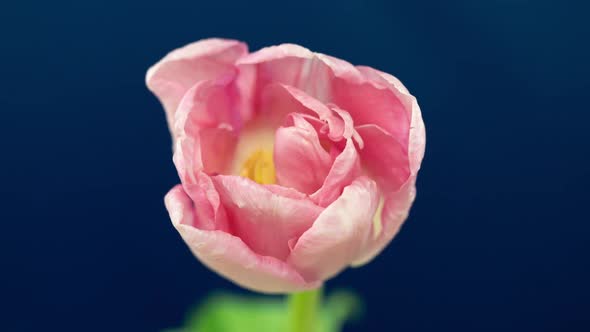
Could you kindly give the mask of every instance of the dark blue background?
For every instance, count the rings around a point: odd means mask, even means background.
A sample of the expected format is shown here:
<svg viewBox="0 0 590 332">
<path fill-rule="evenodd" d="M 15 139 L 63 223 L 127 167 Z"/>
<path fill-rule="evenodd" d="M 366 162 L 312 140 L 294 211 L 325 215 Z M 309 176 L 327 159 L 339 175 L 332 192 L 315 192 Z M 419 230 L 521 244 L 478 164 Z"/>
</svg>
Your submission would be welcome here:
<svg viewBox="0 0 590 332">
<path fill-rule="evenodd" d="M 0 4 L 0 132 L 1 254 L 0 331 L 152 331 L 180 324 L 187 308 L 213 289 L 239 290 L 195 261 L 171 225 L 161 198 L 178 180 L 171 159 L 169 135 L 160 105 L 144 86 L 145 70 L 169 50 L 198 39 L 217 35 L 247 41 L 252 49 L 288 41 L 359 64 L 369 65 L 397 75 L 419 100 L 427 127 L 427 150 L 418 185 L 418 197 L 406 227 L 384 253 L 365 268 L 346 271 L 328 284 L 329 289 L 348 286 L 359 291 L 368 304 L 362 331 L 590 331 L 590 288 L 588 190 L 590 185 L 588 81 L 589 65 L 588 9 L 569 1 L 344 1 L 312 2 L 142 1 L 13 1 Z"/>
</svg>

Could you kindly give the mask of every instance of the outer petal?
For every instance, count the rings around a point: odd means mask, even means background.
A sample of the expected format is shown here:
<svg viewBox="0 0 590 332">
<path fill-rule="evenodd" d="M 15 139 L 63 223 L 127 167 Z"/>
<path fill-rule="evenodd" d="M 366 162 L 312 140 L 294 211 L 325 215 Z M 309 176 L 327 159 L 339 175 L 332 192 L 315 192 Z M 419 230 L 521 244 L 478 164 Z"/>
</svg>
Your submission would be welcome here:
<svg viewBox="0 0 590 332">
<path fill-rule="evenodd" d="M 258 255 L 253 252 L 238 238 L 222 231 L 203 231 L 192 226 L 195 217 L 194 210 L 190 199 L 184 192 L 180 186 L 176 186 L 166 195 L 165 202 L 173 224 L 196 257 L 208 267 L 241 286 L 252 290 L 269 293 L 285 293 L 305 290 L 320 287 L 320 282 L 306 282 L 298 272 L 283 262 L 272 257 Z"/>
<path fill-rule="evenodd" d="M 368 79 L 376 82 L 385 83 L 385 85 L 391 85 L 396 90 L 403 94 L 409 95 L 409 92 L 405 86 L 401 82 L 401 81 L 392 75 L 375 69 L 367 66 L 356 66 L 357 69 Z"/>
<path fill-rule="evenodd" d="M 252 98 L 259 109 L 265 111 L 261 101 L 262 93 L 267 85 L 276 83 L 289 85 L 304 91 L 310 95 L 323 102 L 329 101 L 330 83 L 330 75 L 329 68 L 322 66 L 321 62 L 316 58 L 314 53 L 302 46 L 290 44 L 284 44 L 276 46 L 267 47 L 243 57 L 237 61 L 237 65 L 241 68 L 241 72 L 248 72 L 248 85 L 252 85 L 257 87 L 256 91 L 253 91 Z"/>
<path fill-rule="evenodd" d="M 304 193 L 311 194 L 320 188 L 330 170 L 333 160 L 329 153 L 321 146 L 318 135 L 314 127 L 300 114 L 292 114 L 293 126 L 279 128 L 276 132 L 274 150 L 274 156 L 277 181 L 282 186 L 294 188 Z"/>
<path fill-rule="evenodd" d="M 191 199 L 195 208 L 194 213 L 195 217 L 192 226 L 202 230 L 220 230 L 225 232 L 229 231 L 227 215 L 224 208 L 221 204 L 219 195 L 215 188 L 213 183 L 209 176 L 202 172 L 198 172 L 195 177 L 195 181 L 191 183 L 184 183 L 182 186 L 185 192 Z"/>
<path fill-rule="evenodd" d="M 378 190 L 375 182 L 366 177 L 360 177 L 349 186 L 345 188 L 341 196 L 323 211 L 311 228 L 304 233 L 299 239 L 293 239 L 291 244 L 293 248 L 291 254 L 288 259 L 288 263 L 297 269 L 307 280 L 326 279 L 335 275 L 348 265 L 356 256 L 360 250 L 365 244 L 370 235 L 372 218 L 377 208 L 378 200 L 377 196 Z"/>
<path fill-rule="evenodd" d="M 217 175 L 212 178 L 228 217 L 229 229 L 232 234 L 240 238 L 257 254 L 274 257 L 283 260 L 289 255 L 288 241 L 293 238 L 297 238 L 311 226 L 316 218 L 321 213 L 322 209 L 307 198 L 297 198 L 291 193 L 282 196 L 279 191 L 269 189 L 248 179 L 236 176 Z"/>
<path fill-rule="evenodd" d="M 176 167 L 180 178 L 183 183 L 190 183 L 194 182 L 194 178 L 197 173 L 204 171 L 210 174 L 220 173 L 227 169 L 233 154 L 237 140 L 234 132 L 225 128 L 207 128 L 199 131 L 194 137 L 182 136 L 177 140 L 173 158 Z"/>
<path fill-rule="evenodd" d="M 412 204 L 416 195 L 416 190 L 415 186 L 417 174 L 424 155 L 425 145 L 425 129 L 420 110 L 414 98 L 413 98 L 411 110 L 412 114 L 408 148 L 409 164 L 410 176 L 402 186 L 396 191 L 388 193 L 382 199 L 382 211 L 378 211 L 374 219 L 374 237 L 360 253 L 353 265 L 357 266 L 362 265 L 370 261 L 382 251 L 396 234 L 407 217 Z"/>
<path fill-rule="evenodd" d="M 413 96 L 412 99 L 412 112 L 408 148 L 410 167 L 411 173 L 415 175 L 418 173 L 425 153 L 426 137 L 425 128 L 420 109 L 416 100 Z"/>
<path fill-rule="evenodd" d="M 179 103 L 186 91 L 199 81 L 213 79 L 223 81 L 236 74 L 235 61 L 240 57 L 248 52 L 246 44 L 234 40 L 214 39 L 205 39 L 185 46 L 171 52 L 148 70 L 146 76 L 146 83 L 149 89 L 159 98 L 165 109 L 170 128 L 173 128 L 174 114 Z"/>
<path fill-rule="evenodd" d="M 368 80 L 376 87 L 384 87 L 394 94 L 407 114 L 405 118 L 409 121 L 409 137 L 402 135 L 402 137 L 407 137 L 408 141 L 400 140 L 401 143 L 408 142 L 408 145 L 421 145 L 421 147 L 417 146 L 408 149 L 419 153 L 416 156 L 411 158 L 411 164 L 419 167 L 424 152 L 425 136 L 425 131 L 420 109 L 414 96 L 410 94 L 406 87 L 394 76 L 366 66 L 357 66 L 357 68 L 364 76 Z M 406 134 L 405 129 L 396 131 L 401 134 Z M 391 131 L 395 136 L 396 130 Z M 422 150 L 421 154 L 418 150 Z M 413 170 L 416 167 L 412 166 Z M 402 118 L 401 114 L 399 117 Z"/>
<path fill-rule="evenodd" d="M 210 81 L 200 81 L 188 90 L 179 105 L 175 115 L 174 131 L 177 136 L 174 159 L 182 180 L 190 173 L 199 172 L 203 170 L 208 173 L 220 173 L 228 171 L 236 147 L 239 129 L 241 125 L 241 116 L 236 110 L 236 99 L 234 86 L 230 83 L 221 83 Z"/>
<path fill-rule="evenodd" d="M 334 65 L 332 60 L 329 61 L 336 75 L 332 81 L 332 101 L 340 107 L 348 111 L 354 120 L 355 126 L 366 124 L 374 124 L 379 126 L 399 140 L 403 145 L 407 145 L 410 122 L 410 115 L 407 110 L 409 109 L 399 97 L 396 93 L 384 85 L 370 80 L 364 76 L 352 65 Z M 345 62 L 340 59 L 339 62 Z"/>
<path fill-rule="evenodd" d="M 198 82 L 187 91 L 181 100 L 177 109 L 173 125 L 174 132 L 178 135 L 194 135 L 199 129 L 206 128 L 215 128 L 222 127 L 236 130 L 242 128 L 242 121 L 240 113 L 237 109 L 239 96 L 237 94 L 236 88 L 232 81 L 226 82 L 219 82 L 208 80 L 204 80 Z"/>
<path fill-rule="evenodd" d="M 373 224 L 372 237 L 358 253 L 351 266 L 360 266 L 366 264 L 379 254 L 389 243 L 398 232 L 407 218 L 416 194 L 415 183 L 416 178 L 413 175 L 398 191 L 388 194 L 381 198 L 378 209 L 373 218 Z"/>
</svg>

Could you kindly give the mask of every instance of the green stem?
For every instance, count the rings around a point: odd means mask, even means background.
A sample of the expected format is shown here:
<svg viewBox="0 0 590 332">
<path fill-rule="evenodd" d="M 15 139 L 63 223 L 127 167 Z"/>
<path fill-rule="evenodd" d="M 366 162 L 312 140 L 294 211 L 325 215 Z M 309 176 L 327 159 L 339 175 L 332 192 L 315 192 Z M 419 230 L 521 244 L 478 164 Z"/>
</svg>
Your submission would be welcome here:
<svg viewBox="0 0 590 332">
<path fill-rule="evenodd" d="M 290 294 L 288 298 L 288 332 L 319 332 L 319 314 L 321 295 L 321 288 L 315 290 Z"/>
</svg>

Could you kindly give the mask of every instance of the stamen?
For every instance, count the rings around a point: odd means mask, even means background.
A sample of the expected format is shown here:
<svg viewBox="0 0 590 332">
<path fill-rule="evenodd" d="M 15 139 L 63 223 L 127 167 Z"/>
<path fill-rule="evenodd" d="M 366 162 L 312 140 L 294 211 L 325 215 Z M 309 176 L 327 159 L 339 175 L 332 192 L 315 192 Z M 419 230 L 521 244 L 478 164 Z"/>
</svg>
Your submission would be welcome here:
<svg viewBox="0 0 590 332">
<path fill-rule="evenodd" d="M 272 184 L 276 183 L 274 163 L 273 160 L 272 151 L 260 149 L 258 149 L 251 154 L 246 160 L 243 165 L 240 172 L 240 176 L 246 177 L 260 184 Z"/>
</svg>

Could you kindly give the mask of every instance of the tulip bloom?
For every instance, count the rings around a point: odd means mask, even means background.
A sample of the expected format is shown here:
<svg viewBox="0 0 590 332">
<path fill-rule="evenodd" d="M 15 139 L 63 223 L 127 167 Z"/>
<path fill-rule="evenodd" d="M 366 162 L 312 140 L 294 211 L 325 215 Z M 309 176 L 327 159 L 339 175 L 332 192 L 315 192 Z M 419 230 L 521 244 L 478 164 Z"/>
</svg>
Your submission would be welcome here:
<svg viewBox="0 0 590 332">
<path fill-rule="evenodd" d="M 160 100 L 165 110 L 174 145 L 174 160 L 181 182 L 166 195 L 165 202 L 173 224 L 196 257 L 208 267 L 243 287 L 266 293 L 287 293 L 316 288 L 349 266 L 358 266 L 369 262 L 391 241 L 406 218 L 415 196 L 415 182 L 425 148 L 425 129 L 417 102 L 400 81 L 391 75 L 369 67 L 359 66 L 291 44 L 269 47 L 250 54 L 244 42 L 208 38 L 174 50 L 148 70 L 146 78 L 147 86 Z"/>
</svg>

